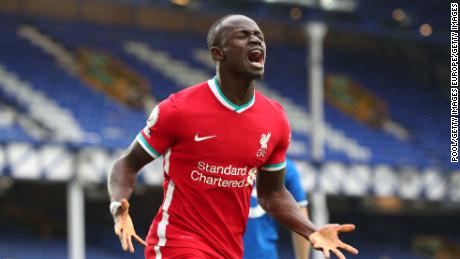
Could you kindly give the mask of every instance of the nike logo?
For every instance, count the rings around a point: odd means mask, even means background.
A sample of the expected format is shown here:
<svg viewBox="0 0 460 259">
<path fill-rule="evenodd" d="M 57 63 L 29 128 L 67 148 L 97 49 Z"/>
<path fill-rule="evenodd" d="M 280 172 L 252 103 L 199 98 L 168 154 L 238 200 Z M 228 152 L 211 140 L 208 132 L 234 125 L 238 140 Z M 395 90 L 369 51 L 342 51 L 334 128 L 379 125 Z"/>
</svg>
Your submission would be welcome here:
<svg viewBox="0 0 460 259">
<path fill-rule="evenodd" d="M 195 134 L 194 140 L 197 142 L 199 142 L 213 138 L 217 137 L 216 135 L 208 136 L 199 137 L 198 134 Z"/>
</svg>

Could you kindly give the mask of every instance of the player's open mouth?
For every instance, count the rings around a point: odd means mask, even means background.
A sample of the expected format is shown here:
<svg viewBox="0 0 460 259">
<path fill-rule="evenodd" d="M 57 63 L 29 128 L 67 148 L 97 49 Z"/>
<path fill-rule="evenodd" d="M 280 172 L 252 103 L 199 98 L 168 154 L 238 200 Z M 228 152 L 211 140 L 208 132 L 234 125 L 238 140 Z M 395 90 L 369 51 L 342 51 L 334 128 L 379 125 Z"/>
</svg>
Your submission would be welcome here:
<svg viewBox="0 0 460 259">
<path fill-rule="evenodd" d="M 256 48 L 258 49 L 253 49 L 248 52 L 247 59 L 250 64 L 256 68 L 262 69 L 264 66 L 264 54 L 262 49 Z"/>
</svg>

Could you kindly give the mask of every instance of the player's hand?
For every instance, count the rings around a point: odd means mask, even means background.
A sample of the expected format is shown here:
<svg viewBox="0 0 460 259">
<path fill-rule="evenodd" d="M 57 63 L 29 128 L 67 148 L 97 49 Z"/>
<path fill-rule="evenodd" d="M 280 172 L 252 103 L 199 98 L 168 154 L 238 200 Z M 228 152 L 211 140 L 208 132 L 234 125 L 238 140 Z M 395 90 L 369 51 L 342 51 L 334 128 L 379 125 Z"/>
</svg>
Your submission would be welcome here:
<svg viewBox="0 0 460 259">
<path fill-rule="evenodd" d="M 116 215 L 114 215 L 115 224 L 114 228 L 115 234 L 119 237 L 123 251 L 128 251 L 134 254 L 134 246 L 132 242 L 132 236 L 139 243 L 144 246 L 148 246 L 146 242 L 136 234 L 132 221 L 129 215 L 129 202 L 124 198 L 121 202 L 122 206 L 119 209 Z"/>
<path fill-rule="evenodd" d="M 310 234 L 309 239 L 313 247 L 317 250 L 321 250 L 326 258 L 330 258 L 330 254 L 331 250 L 339 259 L 345 259 L 345 257 L 339 248 L 349 252 L 353 254 L 358 254 L 358 250 L 351 246 L 342 242 L 338 237 L 339 232 L 350 232 L 354 230 L 355 226 L 351 224 L 340 225 L 338 224 L 329 224 L 322 227 L 315 232 Z"/>
</svg>

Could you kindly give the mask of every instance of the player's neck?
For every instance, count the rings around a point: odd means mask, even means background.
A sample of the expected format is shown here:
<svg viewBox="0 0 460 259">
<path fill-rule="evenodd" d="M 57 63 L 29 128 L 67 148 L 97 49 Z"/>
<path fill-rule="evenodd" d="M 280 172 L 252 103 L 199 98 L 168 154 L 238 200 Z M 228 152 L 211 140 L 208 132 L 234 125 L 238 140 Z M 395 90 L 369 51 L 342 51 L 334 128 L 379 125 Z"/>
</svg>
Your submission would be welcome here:
<svg viewBox="0 0 460 259">
<path fill-rule="evenodd" d="M 220 89 L 225 97 L 233 103 L 237 105 L 243 105 L 249 102 L 252 98 L 254 94 L 254 80 L 249 80 L 242 78 L 236 78 L 230 74 L 224 73 L 218 73 L 217 78 L 218 83 Z"/>
</svg>

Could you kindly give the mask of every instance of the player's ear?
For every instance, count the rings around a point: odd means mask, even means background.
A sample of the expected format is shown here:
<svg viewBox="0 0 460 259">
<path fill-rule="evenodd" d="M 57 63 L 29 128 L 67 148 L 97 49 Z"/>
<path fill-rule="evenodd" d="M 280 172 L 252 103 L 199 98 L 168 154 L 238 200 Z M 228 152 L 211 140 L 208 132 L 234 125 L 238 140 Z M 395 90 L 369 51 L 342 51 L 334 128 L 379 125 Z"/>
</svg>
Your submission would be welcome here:
<svg viewBox="0 0 460 259">
<path fill-rule="evenodd" d="M 219 61 L 223 61 L 225 57 L 224 54 L 223 50 L 221 48 L 217 47 L 212 47 L 211 50 L 212 57 L 214 61 L 219 62 Z"/>
</svg>

